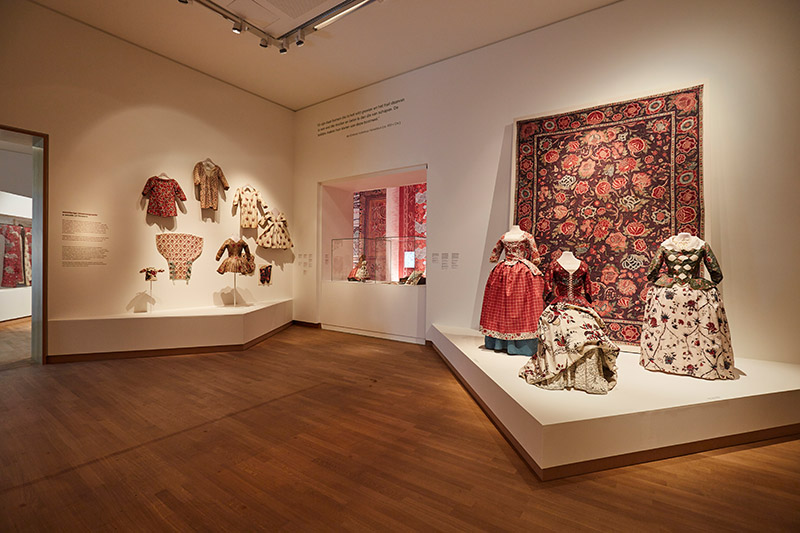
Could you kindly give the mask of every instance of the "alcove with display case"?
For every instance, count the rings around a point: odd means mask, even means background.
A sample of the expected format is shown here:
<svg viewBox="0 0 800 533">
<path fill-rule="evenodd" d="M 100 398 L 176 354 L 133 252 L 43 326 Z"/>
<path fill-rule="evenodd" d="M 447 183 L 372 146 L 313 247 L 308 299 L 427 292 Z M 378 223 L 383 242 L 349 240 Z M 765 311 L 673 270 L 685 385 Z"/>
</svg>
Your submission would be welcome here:
<svg viewBox="0 0 800 533">
<path fill-rule="evenodd" d="M 426 223 L 427 210 L 426 197 L 427 167 L 419 166 L 323 182 L 320 186 L 320 204 L 322 267 L 319 312 L 320 322 L 324 328 L 421 344 L 425 342 L 425 307 Z"/>
</svg>

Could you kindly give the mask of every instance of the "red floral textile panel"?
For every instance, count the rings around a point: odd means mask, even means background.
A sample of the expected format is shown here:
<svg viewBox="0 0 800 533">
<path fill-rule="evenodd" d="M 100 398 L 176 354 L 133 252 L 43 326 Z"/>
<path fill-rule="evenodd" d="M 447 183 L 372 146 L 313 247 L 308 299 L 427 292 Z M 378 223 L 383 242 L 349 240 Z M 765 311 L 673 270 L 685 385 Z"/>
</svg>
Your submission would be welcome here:
<svg viewBox="0 0 800 533">
<path fill-rule="evenodd" d="M 545 265 L 556 258 L 562 249 L 571 250 L 588 264 L 592 278 L 594 307 L 606 322 L 611 338 L 624 343 L 638 343 L 648 286 L 645 271 L 660 242 L 680 231 L 703 237 L 703 216 L 701 146 L 702 85 L 669 93 L 551 116 L 517 121 L 515 219 L 522 229 L 533 233 Z"/>
<path fill-rule="evenodd" d="M 365 240 L 357 243 L 364 248 L 359 250 L 359 254 L 365 254 L 367 261 L 370 278 L 375 279 L 376 272 L 385 270 L 385 258 L 377 248 L 377 243 L 371 239 L 382 238 L 386 236 L 386 189 L 379 189 L 375 190 L 359 192 L 359 206 L 360 210 L 359 223 L 359 229 L 360 237 Z"/>
<path fill-rule="evenodd" d="M 426 237 L 427 203 L 426 199 L 427 185 L 423 183 L 399 187 L 399 236 L 406 238 L 401 240 L 401 244 L 398 251 L 399 255 L 399 264 L 404 266 L 404 252 L 414 251 L 415 256 L 415 263 L 414 268 L 401 268 L 401 277 L 410 275 L 413 269 L 425 273 L 426 263 Z"/>
<path fill-rule="evenodd" d="M 366 254 L 369 268 L 379 270 L 383 267 L 381 256 L 375 246 L 385 247 L 385 243 L 378 243 L 368 240 L 386 237 L 400 237 L 397 253 L 397 261 L 400 266 L 400 277 L 409 276 L 413 269 L 424 273 L 426 265 L 427 183 L 423 183 L 398 187 L 398 235 L 386 235 L 387 214 L 387 189 L 379 189 L 354 193 L 354 265 L 361 253 Z M 404 268 L 405 252 L 414 252 L 415 260 L 414 268 Z"/>
</svg>

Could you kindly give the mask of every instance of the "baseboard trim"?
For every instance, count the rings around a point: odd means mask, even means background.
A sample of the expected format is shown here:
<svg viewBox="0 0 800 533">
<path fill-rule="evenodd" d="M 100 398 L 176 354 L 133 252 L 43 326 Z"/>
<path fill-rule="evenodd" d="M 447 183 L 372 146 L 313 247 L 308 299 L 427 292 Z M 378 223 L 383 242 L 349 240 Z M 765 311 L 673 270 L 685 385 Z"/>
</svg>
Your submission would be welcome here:
<svg viewBox="0 0 800 533">
<path fill-rule="evenodd" d="M 800 438 L 800 424 L 794 424 L 686 443 L 591 460 L 545 468 L 540 467 L 513 435 L 485 403 L 453 365 L 447 359 L 434 343 L 432 347 L 466 391 L 474 400 L 520 457 L 542 481 L 548 481 L 605 470 L 682 456 L 717 449 L 753 443 L 785 437 Z"/>
<path fill-rule="evenodd" d="M 293 320 L 243 344 L 189 347 L 162 349 L 91 353 L 62 355 L 47 355 L 46 364 L 57 363 L 83 362 L 116 359 L 155 357 L 237 351 L 243 351 L 249 349 L 270 337 L 288 328 L 294 324 Z"/>
<path fill-rule="evenodd" d="M 655 461 L 723 448 L 759 442 L 785 437 L 800 438 L 800 423 L 784 426 L 725 436 L 626 454 L 543 469 L 541 478 L 545 481 L 637 464 Z"/>
<path fill-rule="evenodd" d="M 0 320 L 0 324 L 5 325 L 10 325 L 10 323 L 18 321 L 20 322 L 25 321 L 29 321 L 32 319 L 31 315 L 26 315 L 26 316 L 4 319 L 5 320 Z"/>
<path fill-rule="evenodd" d="M 310 322 L 294 320 L 293 324 L 298 326 L 305 327 L 320 329 L 322 327 L 321 323 L 317 322 Z"/>
</svg>

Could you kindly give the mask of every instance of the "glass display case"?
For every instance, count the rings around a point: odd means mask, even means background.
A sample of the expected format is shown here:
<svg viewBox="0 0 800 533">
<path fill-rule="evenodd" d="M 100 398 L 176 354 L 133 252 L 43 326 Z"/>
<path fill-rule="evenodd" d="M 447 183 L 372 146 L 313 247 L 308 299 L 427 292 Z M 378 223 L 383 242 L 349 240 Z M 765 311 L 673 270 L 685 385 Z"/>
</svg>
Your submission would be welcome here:
<svg viewBox="0 0 800 533">
<path fill-rule="evenodd" d="M 363 239 L 348 238 L 331 240 L 331 281 L 346 281 L 350 278 L 361 278 L 366 271 L 366 277 L 358 281 L 371 282 L 400 282 L 415 271 L 425 273 L 425 238 L 415 237 L 380 237 L 382 238 Z M 365 262 L 358 276 L 361 265 L 359 259 Z"/>
</svg>

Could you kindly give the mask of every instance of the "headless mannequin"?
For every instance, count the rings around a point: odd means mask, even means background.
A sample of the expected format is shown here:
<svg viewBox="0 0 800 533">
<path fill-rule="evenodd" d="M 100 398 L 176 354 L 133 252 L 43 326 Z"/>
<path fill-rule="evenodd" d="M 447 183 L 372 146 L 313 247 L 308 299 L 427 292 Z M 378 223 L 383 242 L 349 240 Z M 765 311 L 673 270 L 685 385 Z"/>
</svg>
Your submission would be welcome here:
<svg viewBox="0 0 800 533">
<path fill-rule="evenodd" d="M 682 232 L 677 234 L 675 238 L 676 244 L 683 245 L 688 244 L 688 243 L 692 237 L 693 236 L 689 233 L 685 232 Z"/>
<path fill-rule="evenodd" d="M 162 172 L 156 177 L 163 179 L 170 179 L 168 175 L 166 173 Z"/>
<path fill-rule="evenodd" d="M 503 239 L 509 241 L 517 241 L 522 240 L 524 233 L 518 225 L 512 225 L 511 229 L 503 235 Z"/>
<path fill-rule="evenodd" d="M 563 251 L 561 256 L 556 261 L 569 273 L 573 273 L 579 269 L 581 261 L 570 251 Z"/>
</svg>

